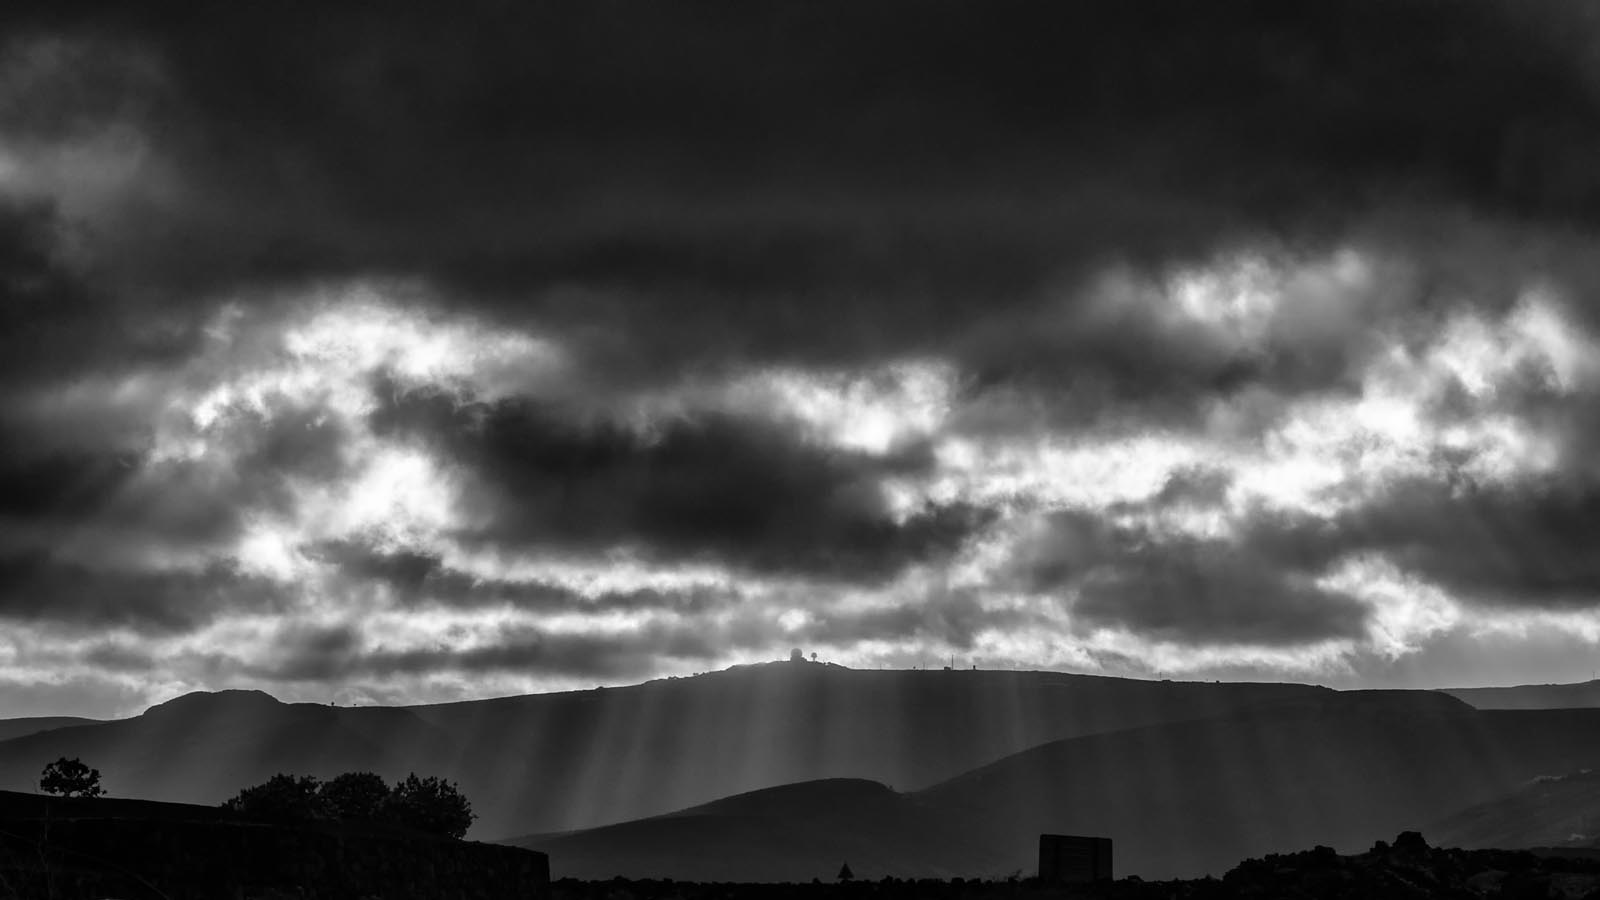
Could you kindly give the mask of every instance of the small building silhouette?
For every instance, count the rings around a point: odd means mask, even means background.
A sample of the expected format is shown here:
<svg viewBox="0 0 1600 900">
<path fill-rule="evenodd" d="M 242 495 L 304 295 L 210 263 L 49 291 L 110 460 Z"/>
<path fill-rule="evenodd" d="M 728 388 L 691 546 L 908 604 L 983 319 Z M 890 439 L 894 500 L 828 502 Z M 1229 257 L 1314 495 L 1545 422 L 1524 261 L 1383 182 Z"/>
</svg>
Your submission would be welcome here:
<svg viewBox="0 0 1600 900">
<path fill-rule="evenodd" d="M 1108 838 L 1065 835 L 1040 834 L 1038 879 L 1047 883 L 1076 883 L 1112 880 L 1112 840 Z"/>
</svg>

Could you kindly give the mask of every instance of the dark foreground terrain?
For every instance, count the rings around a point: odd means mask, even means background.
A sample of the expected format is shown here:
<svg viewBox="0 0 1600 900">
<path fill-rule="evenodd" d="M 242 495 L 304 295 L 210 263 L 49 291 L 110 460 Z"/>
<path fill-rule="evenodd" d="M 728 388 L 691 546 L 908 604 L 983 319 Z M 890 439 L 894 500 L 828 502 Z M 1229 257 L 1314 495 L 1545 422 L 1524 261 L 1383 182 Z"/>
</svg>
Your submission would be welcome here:
<svg viewBox="0 0 1600 900">
<path fill-rule="evenodd" d="M 219 809 L 131 800 L 63 800 L 0 792 L 0 900 L 498 900 L 1047 900 L 1165 900 L 1223 898 L 1600 898 L 1600 851 L 1576 849 L 1518 851 L 1435 849 L 1412 831 L 1358 854 L 1342 855 L 1327 847 L 1244 860 L 1217 878 L 1159 881 L 1130 877 L 1087 885 L 1050 885 L 1030 877 L 1034 869 L 997 879 L 902 877 L 838 880 L 842 861 L 811 861 L 813 875 L 779 883 L 565 878 L 551 884 L 545 856 L 524 849 L 430 837 L 391 827 L 341 822 L 256 822 Z"/>
<path fill-rule="evenodd" d="M 552 884 L 552 900 L 1209 900 L 1225 898 L 1285 898 L 1289 900 L 1350 900 L 1361 898 L 1441 898 L 1476 900 L 1489 898 L 1600 898 L 1600 859 L 1548 852 L 1442 849 L 1429 847 L 1419 834 L 1407 832 L 1391 843 L 1379 842 L 1365 853 L 1341 856 L 1327 847 L 1245 860 L 1220 878 L 1160 881 L 1127 878 L 1094 884 L 1050 885 L 1029 877 L 994 880 L 885 879 L 868 881 L 761 884 L 612 879 L 599 881 L 559 880 Z"/>
<path fill-rule="evenodd" d="M 548 865 L 543 854 L 504 846 L 437 837 L 379 823 L 254 821 L 218 808 L 123 799 L 63 799 L 0 791 L 0 900 L 390 900 L 507 900 L 543 897 L 548 887 Z"/>
</svg>

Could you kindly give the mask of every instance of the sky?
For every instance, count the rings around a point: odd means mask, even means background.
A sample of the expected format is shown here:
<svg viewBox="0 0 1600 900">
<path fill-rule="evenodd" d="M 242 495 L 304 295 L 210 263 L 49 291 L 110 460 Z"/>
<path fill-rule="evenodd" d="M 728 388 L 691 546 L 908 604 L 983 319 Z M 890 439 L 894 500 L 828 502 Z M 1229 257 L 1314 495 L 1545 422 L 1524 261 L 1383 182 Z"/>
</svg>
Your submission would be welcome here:
<svg viewBox="0 0 1600 900">
<path fill-rule="evenodd" d="M 1422 687 L 1588 680 L 1600 662 L 1600 317 L 1600 12 L 1587 3 L 1412 0 L 1149 0 L 1047 4 L 1006 0 L 819 0 L 803 3 L 471 0 L 455 4 L 59 4 L 13 12 L 0 35 L 0 715 L 124 715 L 188 690 L 252 686 L 289 700 L 414 703 L 625 683 L 807 653 L 854 667 L 1035 668 L 1152 678 L 1296 680 L 1345 687 Z"/>
</svg>

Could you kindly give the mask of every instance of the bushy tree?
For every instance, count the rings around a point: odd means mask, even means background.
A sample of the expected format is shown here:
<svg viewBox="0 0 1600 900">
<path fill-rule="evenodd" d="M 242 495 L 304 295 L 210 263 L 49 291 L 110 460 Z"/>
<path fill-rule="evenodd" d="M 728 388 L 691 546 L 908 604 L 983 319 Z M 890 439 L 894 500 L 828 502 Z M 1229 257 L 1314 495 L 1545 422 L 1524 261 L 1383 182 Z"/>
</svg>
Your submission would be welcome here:
<svg viewBox="0 0 1600 900">
<path fill-rule="evenodd" d="M 263 784 L 245 789 L 222 805 L 226 809 L 263 821 L 300 821 L 324 818 L 379 821 L 437 835 L 462 838 L 476 817 L 469 802 L 454 783 L 435 777 L 419 778 L 414 772 L 391 789 L 378 774 L 352 771 L 324 783 L 311 776 L 275 775 Z"/>
<path fill-rule="evenodd" d="M 98 797 L 105 793 L 100 783 L 101 776 L 98 770 L 88 766 L 79 759 L 63 757 L 43 767 L 39 784 L 40 790 L 45 793 L 70 797 Z"/>
<path fill-rule="evenodd" d="M 380 820 L 391 792 L 388 785 L 381 776 L 371 772 L 348 772 L 340 775 L 321 785 L 321 797 L 329 813 L 339 819 Z"/>
<path fill-rule="evenodd" d="M 329 817 L 328 805 L 320 792 L 321 782 L 313 776 L 293 776 L 281 773 L 273 776 L 265 783 L 242 790 L 239 794 L 222 804 L 224 808 L 253 818 L 272 821 L 292 821 Z"/>
<path fill-rule="evenodd" d="M 420 778 L 414 772 L 395 785 L 386 804 L 384 818 L 388 821 L 423 832 L 461 839 L 476 817 L 467 798 L 461 793 L 453 782 L 447 782 L 435 777 Z"/>
</svg>

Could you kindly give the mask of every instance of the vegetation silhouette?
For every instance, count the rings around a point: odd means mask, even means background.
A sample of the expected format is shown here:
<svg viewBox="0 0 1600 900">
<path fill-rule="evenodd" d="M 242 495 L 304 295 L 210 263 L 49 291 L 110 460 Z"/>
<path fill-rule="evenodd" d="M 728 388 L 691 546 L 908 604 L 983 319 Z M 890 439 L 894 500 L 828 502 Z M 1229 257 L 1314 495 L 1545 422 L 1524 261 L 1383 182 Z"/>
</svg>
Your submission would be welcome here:
<svg viewBox="0 0 1600 900">
<path fill-rule="evenodd" d="M 346 772 L 321 785 L 320 796 L 327 805 L 329 813 L 336 818 L 348 820 L 380 820 L 383 816 L 384 808 L 391 795 L 391 789 L 381 776 L 371 772 Z"/>
<path fill-rule="evenodd" d="M 274 775 L 264 783 L 243 789 L 221 807 L 249 818 L 275 822 L 292 822 L 325 819 L 370 821 L 399 826 L 419 832 L 461 840 L 476 817 L 469 801 L 454 783 L 434 776 L 420 778 L 413 772 L 391 788 L 374 772 L 349 772 L 324 783 L 313 776 Z"/>
<path fill-rule="evenodd" d="M 223 808 L 253 818 L 269 821 L 292 821 L 331 818 L 327 802 L 321 795 L 321 782 L 313 776 L 296 776 L 280 773 L 272 776 L 267 782 L 241 790 L 239 794 L 223 803 Z"/>
<path fill-rule="evenodd" d="M 99 797 L 105 793 L 99 771 L 83 763 L 80 759 L 62 757 L 45 766 L 41 773 L 39 788 L 44 793 L 69 797 Z"/>
<path fill-rule="evenodd" d="M 413 773 L 394 786 L 384 807 L 384 817 L 394 823 L 428 833 L 439 834 L 459 839 L 465 835 L 475 817 L 468 801 L 459 791 L 454 784 L 432 776 L 420 779 Z"/>
</svg>

